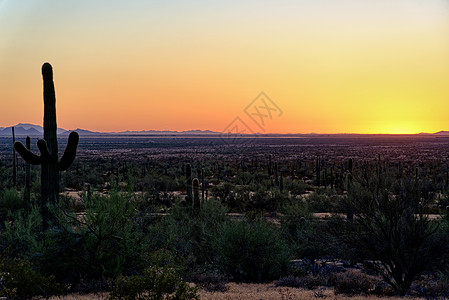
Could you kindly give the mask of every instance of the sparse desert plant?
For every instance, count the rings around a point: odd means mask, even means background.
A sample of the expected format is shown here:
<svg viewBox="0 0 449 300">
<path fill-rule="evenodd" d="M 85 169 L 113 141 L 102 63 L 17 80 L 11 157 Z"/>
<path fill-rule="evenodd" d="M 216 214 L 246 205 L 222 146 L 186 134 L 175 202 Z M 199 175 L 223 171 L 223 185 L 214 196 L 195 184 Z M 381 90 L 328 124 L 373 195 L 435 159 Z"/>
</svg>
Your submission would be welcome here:
<svg viewBox="0 0 449 300">
<path fill-rule="evenodd" d="M 65 290 L 61 284 L 57 283 L 54 276 L 45 277 L 35 271 L 27 260 L 15 259 L 8 259 L 4 254 L 0 259 L 0 296 L 5 297 L 8 299 L 27 299 L 38 296 L 48 297 L 52 295 L 61 295 Z"/>
<path fill-rule="evenodd" d="M 4 228 L 0 237 L 0 243 L 3 250 L 8 248 L 13 257 L 28 258 L 34 254 L 41 253 L 43 245 L 43 236 L 41 233 L 42 217 L 37 207 L 33 207 L 29 210 L 22 209 L 8 212 L 7 217 L 6 217 L 9 221 L 4 223 Z"/>
<path fill-rule="evenodd" d="M 319 220 L 313 219 L 312 215 L 309 210 L 307 203 L 301 201 L 297 201 L 283 207 L 282 212 L 283 213 L 280 219 L 281 225 L 281 232 L 284 238 L 287 242 L 295 258 L 301 260 L 290 267 L 292 273 L 296 275 L 311 275 L 316 276 L 325 271 L 325 260 L 317 261 L 328 254 L 330 250 L 330 245 L 325 232 L 325 224 Z"/>
<path fill-rule="evenodd" d="M 385 281 L 389 284 L 401 295 L 406 294 L 415 278 L 426 271 L 432 271 L 444 266 L 448 258 L 448 232 L 441 232 L 438 221 L 433 221 L 424 213 L 426 206 L 433 202 L 434 198 L 428 191 L 422 181 L 407 179 L 393 180 L 389 178 L 384 178 L 375 184 L 365 185 L 354 179 L 350 192 L 348 205 L 354 213 L 354 219 L 353 223 L 339 229 L 342 233 L 336 235 L 349 247 L 355 250 L 358 258 L 364 261 L 364 266 L 380 273 Z"/>
<path fill-rule="evenodd" d="M 263 282 L 275 279 L 285 274 L 291 257 L 289 250 L 276 227 L 263 220 L 259 220 L 254 222 L 238 221 L 225 223 L 221 230 L 217 234 L 214 244 L 214 249 L 217 254 L 217 264 L 222 271 L 232 276 L 233 280 L 240 282 Z"/>
<path fill-rule="evenodd" d="M 372 276 L 365 274 L 359 270 L 349 270 L 342 273 L 338 273 L 334 275 L 335 277 L 334 282 L 335 286 L 334 288 L 335 294 L 343 294 L 348 296 L 352 296 L 362 294 L 367 295 L 373 292 L 381 286 L 381 282 L 376 278 Z"/>
<path fill-rule="evenodd" d="M 213 250 L 213 239 L 218 233 L 222 225 L 226 220 L 226 216 L 227 208 L 218 201 L 211 199 L 203 204 L 198 212 L 194 211 L 193 207 L 184 207 L 180 205 L 175 205 L 172 209 L 170 214 L 152 226 L 148 228 L 149 235 L 153 236 L 149 241 L 153 250 L 160 249 L 166 249 L 177 257 L 173 260 L 178 263 L 175 267 L 185 269 L 181 271 L 188 273 L 195 273 L 197 268 L 206 268 L 211 265 L 215 257 L 215 253 Z"/>
<path fill-rule="evenodd" d="M 315 289 L 320 286 L 324 286 L 328 284 L 327 279 L 325 276 L 305 276 L 299 277 L 291 276 L 292 275 L 281 278 L 275 284 L 276 287 L 287 287 L 302 288 L 311 290 Z"/>
<path fill-rule="evenodd" d="M 213 271 L 202 273 L 192 275 L 189 279 L 189 281 L 194 282 L 198 286 L 207 291 L 214 292 L 212 291 L 219 292 L 225 292 L 227 289 L 226 285 L 230 280 L 229 276 L 225 276 L 216 270 Z"/>
<path fill-rule="evenodd" d="M 112 300 L 126 299 L 133 300 L 190 300 L 199 299 L 196 287 L 191 287 L 185 282 L 180 279 L 173 269 L 152 267 L 145 269 L 142 275 L 124 276 L 119 276 L 116 280 L 112 282 L 112 288 L 109 297 Z"/>
<path fill-rule="evenodd" d="M 72 263 L 71 267 L 79 274 L 88 279 L 96 279 L 104 277 L 112 277 L 139 269 L 141 248 L 144 247 L 142 233 L 138 230 L 134 219 L 136 215 L 135 206 L 135 200 L 132 195 L 112 191 L 110 195 L 101 195 L 94 193 L 88 197 L 84 197 L 83 202 L 84 213 L 78 216 L 70 211 L 55 208 L 55 214 L 59 217 L 59 222 L 65 231 L 69 232 L 76 243 L 71 248 L 70 255 L 67 259 L 66 265 Z"/>
<path fill-rule="evenodd" d="M 2 223 L 6 218 L 7 214 L 25 207 L 28 203 L 25 203 L 24 199 L 20 196 L 16 189 L 7 189 L 1 192 L 0 193 L 0 219 Z M 4 224 L 1 224 L 0 226 L 0 227 Z"/>
</svg>

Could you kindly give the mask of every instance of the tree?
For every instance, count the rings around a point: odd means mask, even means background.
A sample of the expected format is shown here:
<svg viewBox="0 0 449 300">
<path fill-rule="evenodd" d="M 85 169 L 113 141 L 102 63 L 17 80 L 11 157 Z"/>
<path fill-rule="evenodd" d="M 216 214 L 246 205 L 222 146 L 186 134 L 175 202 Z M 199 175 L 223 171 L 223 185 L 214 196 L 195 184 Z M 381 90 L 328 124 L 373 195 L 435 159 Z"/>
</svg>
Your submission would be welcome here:
<svg viewBox="0 0 449 300">
<path fill-rule="evenodd" d="M 349 192 L 347 205 L 353 210 L 355 218 L 353 223 L 348 223 L 339 237 L 347 246 L 354 249 L 357 257 L 364 261 L 364 266 L 380 273 L 386 282 L 402 295 L 406 293 L 414 279 L 425 271 L 431 271 L 442 265 L 448 259 L 448 236 L 440 228 L 438 220 L 431 221 L 425 211 L 434 200 L 435 196 L 431 184 L 425 180 L 417 180 L 405 179 L 393 180 L 387 176 L 381 177 L 372 177 L 369 181 L 355 180 Z"/>
</svg>

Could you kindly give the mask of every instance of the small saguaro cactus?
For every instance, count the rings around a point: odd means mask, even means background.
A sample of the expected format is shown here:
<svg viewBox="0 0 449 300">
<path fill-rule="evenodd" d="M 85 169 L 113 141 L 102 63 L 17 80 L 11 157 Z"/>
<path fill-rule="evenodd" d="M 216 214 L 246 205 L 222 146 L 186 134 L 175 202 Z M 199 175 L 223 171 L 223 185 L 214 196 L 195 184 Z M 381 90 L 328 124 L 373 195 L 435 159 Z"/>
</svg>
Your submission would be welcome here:
<svg viewBox="0 0 449 300">
<path fill-rule="evenodd" d="M 192 194 L 192 176 L 191 167 L 190 163 L 187 163 L 185 166 L 186 188 L 187 193 L 186 200 L 187 204 L 192 204 L 193 199 Z"/>
<path fill-rule="evenodd" d="M 31 176 L 31 170 L 30 165 L 27 161 L 25 168 L 26 172 L 25 177 L 24 199 L 27 202 L 31 201 L 30 200 L 30 194 Z M 26 147 L 29 151 L 31 147 L 30 137 L 28 135 L 26 138 Z"/>
<path fill-rule="evenodd" d="M 201 172 L 201 182 L 202 198 L 203 203 L 205 200 L 205 183 L 204 174 L 204 170 L 202 167 Z"/>
<path fill-rule="evenodd" d="M 201 203 L 199 195 L 199 180 L 196 178 L 194 178 L 192 182 L 193 188 L 193 207 L 196 212 L 200 211 Z"/>
<path fill-rule="evenodd" d="M 17 162 L 16 151 L 13 146 L 13 183 L 14 187 L 16 187 L 17 183 Z M 15 140 L 15 131 L 13 126 L 12 129 L 13 144 L 14 146 Z"/>
<path fill-rule="evenodd" d="M 49 214 L 46 207 L 47 203 L 57 203 L 59 196 L 59 171 L 64 171 L 71 165 L 75 158 L 79 139 L 79 134 L 75 132 L 71 132 L 68 138 L 67 146 L 60 160 L 58 156 L 57 129 L 55 98 L 55 92 L 53 80 L 53 72 L 50 63 L 44 63 L 42 67 L 44 98 L 44 138 L 38 140 L 37 145 L 40 152 L 40 157 L 29 150 L 20 142 L 16 142 L 14 146 L 17 151 L 25 161 L 33 165 L 41 165 L 41 205 L 44 221 L 48 220 Z"/>
<path fill-rule="evenodd" d="M 352 175 L 353 169 L 353 161 L 351 157 L 348 162 L 348 170 L 351 175 Z"/>
</svg>

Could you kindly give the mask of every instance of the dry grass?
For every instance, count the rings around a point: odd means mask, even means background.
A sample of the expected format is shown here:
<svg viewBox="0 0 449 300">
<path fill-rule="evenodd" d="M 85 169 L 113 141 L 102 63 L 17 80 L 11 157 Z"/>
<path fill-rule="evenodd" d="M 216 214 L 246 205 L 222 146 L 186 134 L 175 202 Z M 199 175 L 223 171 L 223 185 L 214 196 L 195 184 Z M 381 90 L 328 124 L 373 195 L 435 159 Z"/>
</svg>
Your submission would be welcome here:
<svg viewBox="0 0 449 300">
<path fill-rule="evenodd" d="M 348 299 L 355 300 L 370 299 L 374 300 L 383 299 L 388 299 L 392 300 L 399 299 L 404 299 L 400 297 L 388 297 L 366 296 L 359 296 L 349 297 L 341 295 L 335 295 L 332 289 L 326 288 L 322 288 L 314 290 L 307 290 L 294 288 L 280 287 L 275 287 L 274 284 L 244 284 L 231 283 L 227 284 L 228 290 L 225 292 L 208 292 L 200 289 L 200 299 L 209 300 L 279 300 L 324 299 Z M 106 299 L 108 293 L 102 293 L 100 294 L 78 295 L 75 294 L 63 297 L 53 297 L 49 299 L 55 300 L 57 299 L 78 300 Z M 424 299 L 422 298 L 412 298 L 415 299 Z"/>
<path fill-rule="evenodd" d="M 360 296 L 348 297 L 334 294 L 333 289 L 325 288 L 313 290 L 307 290 L 294 288 L 280 287 L 276 287 L 272 284 L 242 284 L 230 283 L 227 285 L 228 289 L 225 293 L 200 291 L 200 298 L 207 300 L 229 300 L 233 299 L 240 300 L 282 300 L 321 299 L 319 298 L 328 299 L 351 299 L 355 300 L 370 299 L 402 299 L 399 297 L 388 297 L 366 296 Z"/>
<path fill-rule="evenodd" d="M 84 300 L 103 299 L 107 299 L 108 293 L 99 293 L 97 294 L 85 294 L 87 295 L 73 294 L 69 295 L 60 297 L 51 297 L 48 299 L 53 300 L 61 299 L 72 300 Z"/>
</svg>

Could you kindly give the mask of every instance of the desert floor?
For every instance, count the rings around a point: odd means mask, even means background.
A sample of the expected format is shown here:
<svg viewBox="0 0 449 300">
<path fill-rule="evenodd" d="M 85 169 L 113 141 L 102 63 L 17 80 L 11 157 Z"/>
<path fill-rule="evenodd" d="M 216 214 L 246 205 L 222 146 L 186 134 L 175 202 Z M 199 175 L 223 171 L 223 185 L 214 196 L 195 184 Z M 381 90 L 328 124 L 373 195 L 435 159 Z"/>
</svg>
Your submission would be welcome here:
<svg viewBox="0 0 449 300">
<path fill-rule="evenodd" d="M 242 284 L 230 283 L 227 285 L 228 289 L 226 292 L 208 292 L 200 289 L 200 299 L 211 300 L 229 300 L 233 299 L 242 300 L 283 300 L 306 299 L 350 299 L 354 300 L 371 299 L 405 299 L 400 297 L 388 297 L 366 296 L 358 296 L 350 297 L 334 294 L 333 289 L 321 288 L 314 290 L 307 290 L 295 288 L 279 287 L 275 287 L 274 284 Z M 101 294 L 77 295 L 72 295 L 61 297 L 54 297 L 49 299 L 55 300 L 58 299 L 79 299 L 83 300 L 98 299 L 107 299 L 107 294 L 103 293 Z M 412 298 L 415 299 L 425 299 L 423 298 Z"/>
</svg>

